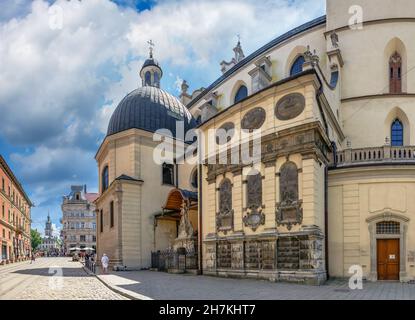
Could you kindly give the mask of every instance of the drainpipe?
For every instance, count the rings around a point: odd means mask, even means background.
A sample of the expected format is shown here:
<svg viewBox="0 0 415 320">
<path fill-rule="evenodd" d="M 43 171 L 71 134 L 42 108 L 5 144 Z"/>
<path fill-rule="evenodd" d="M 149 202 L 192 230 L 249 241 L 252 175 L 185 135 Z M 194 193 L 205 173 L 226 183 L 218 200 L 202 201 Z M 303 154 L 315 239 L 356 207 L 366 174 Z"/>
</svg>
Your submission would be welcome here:
<svg viewBox="0 0 415 320">
<path fill-rule="evenodd" d="M 175 186 L 178 190 L 179 187 L 179 183 L 178 178 L 179 180 L 179 175 L 178 170 L 179 172 L 179 166 L 175 160 Z"/>
<path fill-rule="evenodd" d="M 329 235 L 328 224 L 328 166 L 326 166 L 324 172 L 324 217 L 325 239 L 325 266 L 328 280 L 330 278 L 329 271 L 329 260 L 328 239 Z M 323 87 L 320 81 L 320 87 L 317 93 L 316 98 L 319 109 L 323 119 L 324 124 L 325 132 L 328 138 L 328 125 L 320 101 L 320 97 L 323 93 Z"/>
</svg>

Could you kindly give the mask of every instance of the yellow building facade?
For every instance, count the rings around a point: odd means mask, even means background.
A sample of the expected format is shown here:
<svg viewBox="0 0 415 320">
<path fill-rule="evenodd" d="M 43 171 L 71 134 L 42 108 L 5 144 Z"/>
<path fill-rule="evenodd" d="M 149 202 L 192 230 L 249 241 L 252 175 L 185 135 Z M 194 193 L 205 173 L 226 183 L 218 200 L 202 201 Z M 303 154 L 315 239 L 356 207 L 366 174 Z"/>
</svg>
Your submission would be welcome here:
<svg viewBox="0 0 415 320">
<path fill-rule="evenodd" d="M 154 267 L 154 252 L 169 248 L 176 252 L 194 251 L 197 256 L 199 272 L 210 275 L 255 278 L 313 284 L 323 283 L 328 277 L 347 277 L 361 268 L 363 277 L 372 280 L 415 280 L 415 234 L 413 197 L 415 160 L 414 133 L 415 113 L 412 109 L 415 99 L 415 50 L 412 36 L 415 32 L 415 2 L 403 0 L 397 5 L 393 0 L 370 1 L 327 0 L 327 14 L 278 37 L 245 58 L 240 42 L 234 49 L 235 58 L 222 64 L 222 76 L 205 89 L 187 94 L 188 85 L 184 82 L 179 102 L 172 97 L 157 100 L 157 107 L 141 96 L 160 97 L 159 81 L 162 74 L 161 68 L 151 55 L 141 71 L 143 87 L 125 98 L 115 112 L 109 126 L 109 133 L 97 153 L 101 190 L 97 205 L 97 217 L 103 216 L 103 232 L 98 232 L 98 252 L 108 251 L 116 264 L 141 268 Z M 179 162 L 175 154 L 173 167 L 154 162 L 154 152 L 160 142 L 153 138 L 157 129 L 166 128 L 173 132 L 173 142 L 181 141 L 172 127 L 171 117 L 185 122 L 185 132 L 195 128 L 204 137 L 219 131 L 228 133 L 224 140 L 198 139 L 198 163 Z M 107 209 L 115 214 L 113 229 L 105 223 Z M 163 185 L 164 174 L 171 175 L 174 170 L 175 184 Z M 161 100 L 169 111 L 167 119 L 159 107 Z M 251 162 L 242 160 L 248 149 L 247 156 L 258 155 Z M 153 114 L 134 110 L 159 110 Z M 142 119 L 156 119 L 151 125 Z"/>
</svg>

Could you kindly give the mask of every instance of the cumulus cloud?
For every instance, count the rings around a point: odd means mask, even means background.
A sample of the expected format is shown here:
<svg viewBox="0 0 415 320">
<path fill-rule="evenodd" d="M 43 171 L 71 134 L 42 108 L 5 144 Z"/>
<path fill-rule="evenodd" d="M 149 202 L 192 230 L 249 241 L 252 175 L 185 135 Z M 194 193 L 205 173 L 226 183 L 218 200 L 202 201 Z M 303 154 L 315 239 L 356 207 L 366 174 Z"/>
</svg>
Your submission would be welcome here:
<svg viewBox="0 0 415 320">
<path fill-rule="evenodd" d="M 109 119 L 116 106 L 125 95 L 140 85 L 139 70 L 148 53 L 147 41 L 151 39 L 156 43 L 155 54 L 162 65 L 166 75 L 162 81 L 166 89 L 177 95 L 177 86 L 183 77 L 193 87 L 206 86 L 220 74 L 219 61 L 230 59 L 237 34 L 241 34 L 244 51 L 248 54 L 283 32 L 323 13 L 324 0 L 267 0 L 263 1 L 247 0 L 172 0 L 148 1 L 137 10 L 133 9 L 140 3 L 135 0 L 98 0 L 78 1 L 14 0 L 0 3 L 0 113 L 2 120 L 1 136 L 9 143 L 30 151 L 24 153 L 16 152 L 9 157 L 36 204 L 35 214 L 43 214 L 46 207 L 55 208 L 52 218 L 58 219 L 61 196 L 68 192 L 71 184 L 87 184 L 94 189 L 97 183 L 97 172 L 94 155 L 106 131 Z M 51 11 L 52 2 L 61 9 Z M 62 27 L 55 24 L 61 17 Z M 56 16 L 60 11 L 63 16 Z"/>
</svg>

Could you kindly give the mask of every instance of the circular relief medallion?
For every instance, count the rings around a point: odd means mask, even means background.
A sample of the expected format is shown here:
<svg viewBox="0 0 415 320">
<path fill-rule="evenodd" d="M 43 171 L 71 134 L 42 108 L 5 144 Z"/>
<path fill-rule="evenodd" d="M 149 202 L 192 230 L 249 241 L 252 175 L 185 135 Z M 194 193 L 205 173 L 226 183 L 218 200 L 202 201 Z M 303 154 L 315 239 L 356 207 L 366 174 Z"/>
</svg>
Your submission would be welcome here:
<svg viewBox="0 0 415 320">
<path fill-rule="evenodd" d="M 245 130 L 256 130 L 260 128 L 261 128 L 265 121 L 266 117 L 266 112 L 263 108 L 259 107 L 254 109 L 253 109 L 246 114 L 243 118 L 241 124 L 242 129 Z"/>
<path fill-rule="evenodd" d="M 216 142 L 218 145 L 222 145 L 227 143 L 230 142 L 234 135 L 235 131 L 235 127 L 234 123 L 230 122 L 226 122 L 228 123 L 224 123 L 216 132 Z"/>
<path fill-rule="evenodd" d="M 278 119 L 284 121 L 296 118 L 304 111 L 305 107 L 305 99 L 303 95 L 298 93 L 294 93 L 286 96 L 280 99 L 276 106 L 275 110 L 275 114 Z"/>
</svg>

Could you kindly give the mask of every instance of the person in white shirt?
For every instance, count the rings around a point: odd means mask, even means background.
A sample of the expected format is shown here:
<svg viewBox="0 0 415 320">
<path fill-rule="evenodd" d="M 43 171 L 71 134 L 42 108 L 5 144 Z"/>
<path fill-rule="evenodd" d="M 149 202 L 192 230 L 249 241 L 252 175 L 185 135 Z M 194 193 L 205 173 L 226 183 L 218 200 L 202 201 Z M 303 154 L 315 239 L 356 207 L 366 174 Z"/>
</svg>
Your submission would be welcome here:
<svg viewBox="0 0 415 320">
<path fill-rule="evenodd" d="M 101 260 L 103 271 L 105 275 L 108 271 L 108 268 L 109 260 L 108 256 L 104 253 Z"/>
</svg>

